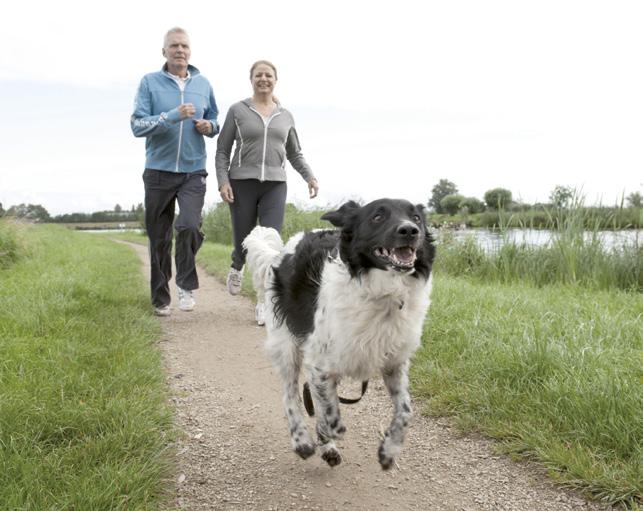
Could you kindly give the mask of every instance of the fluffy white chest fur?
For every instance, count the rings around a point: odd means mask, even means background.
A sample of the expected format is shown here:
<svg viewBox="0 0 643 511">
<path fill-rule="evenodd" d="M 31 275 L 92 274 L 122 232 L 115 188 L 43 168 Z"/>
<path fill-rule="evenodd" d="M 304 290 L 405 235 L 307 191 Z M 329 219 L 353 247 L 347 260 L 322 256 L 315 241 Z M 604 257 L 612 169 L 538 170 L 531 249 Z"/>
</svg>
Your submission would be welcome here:
<svg viewBox="0 0 643 511">
<path fill-rule="evenodd" d="M 344 377 L 363 381 L 381 377 L 393 402 L 393 417 L 379 445 L 377 456 L 382 469 L 389 470 L 399 454 L 412 416 L 411 401 L 408 391 L 408 371 L 411 356 L 419 346 L 431 290 L 431 271 L 435 253 L 432 237 L 426 228 L 423 207 L 404 200 L 384 198 L 362 206 L 351 201 L 321 217 L 340 229 L 325 229 L 296 236 L 284 246 L 279 235 L 274 229 L 256 227 L 243 243 L 259 300 L 265 297 L 267 338 L 266 349 L 282 381 L 284 405 L 293 450 L 302 458 L 307 459 L 319 448 L 323 459 L 332 467 L 341 463 L 341 456 L 334 440 L 342 438 L 346 430 L 341 418 L 337 387 Z M 303 417 L 298 382 L 302 371 L 307 381 L 307 409 L 314 403 L 316 443 L 312 438 Z"/>
<path fill-rule="evenodd" d="M 431 277 L 427 281 L 409 275 L 391 271 L 373 270 L 361 278 L 351 278 L 347 269 L 339 260 L 333 260 L 326 263 L 322 276 L 319 296 L 317 302 L 314 323 L 314 330 L 304 347 L 305 353 L 304 360 L 313 360 L 324 365 L 321 369 L 332 374 L 347 376 L 359 380 L 366 380 L 380 375 L 383 369 L 399 365 L 410 358 L 419 345 L 425 316 L 430 303 Z"/>
</svg>

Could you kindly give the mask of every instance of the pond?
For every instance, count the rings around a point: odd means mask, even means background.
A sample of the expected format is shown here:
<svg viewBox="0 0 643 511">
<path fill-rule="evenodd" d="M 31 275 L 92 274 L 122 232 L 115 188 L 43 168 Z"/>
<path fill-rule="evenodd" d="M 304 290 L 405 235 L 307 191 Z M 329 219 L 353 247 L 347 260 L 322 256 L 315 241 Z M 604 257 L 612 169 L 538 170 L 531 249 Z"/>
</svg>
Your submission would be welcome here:
<svg viewBox="0 0 643 511">
<path fill-rule="evenodd" d="M 117 228 L 111 229 L 113 228 L 108 228 L 104 229 L 75 229 L 79 232 L 94 233 L 115 233 L 113 232 L 122 233 L 145 233 L 144 229 L 136 228 L 122 228 L 124 229 Z"/>
<path fill-rule="evenodd" d="M 557 233 L 551 230 L 519 229 L 507 229 L 505 234 L 487 229 L 467 229 L 448 231 L 457 240 L 462 240 L 468 237 L 473 237 L 480 246 L 487 250 L 492 250 L 500 246 L 506 241 L 515 243 L 519 245 L 545 246 L 554 239 Z M 620 248 L 625 245 L 638 247 L 643 239 L 643 229 L 634 230 L 600 231 L 594 233 L 587 230 L 584 234 L 585 241 L 590 241 L 596 236 L 606 249 Z M 437 235 L 439 241 L 441 233 L 438 229 Z"/>
</svg>

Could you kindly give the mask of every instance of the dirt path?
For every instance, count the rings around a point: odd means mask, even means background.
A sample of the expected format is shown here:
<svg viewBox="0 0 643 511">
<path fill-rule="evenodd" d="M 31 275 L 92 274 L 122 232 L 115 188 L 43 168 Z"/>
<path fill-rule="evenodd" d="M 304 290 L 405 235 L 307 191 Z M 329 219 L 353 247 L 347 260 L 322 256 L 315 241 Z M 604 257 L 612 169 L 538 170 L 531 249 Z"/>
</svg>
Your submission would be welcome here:
<svg viewBox="0 0 643 511">
<path fill-rule="evenodd" d="M 344 457 L 341 466 L 330 468 L 317 455 L 305 461 L 299 459 L 290 449 L 288 430 L 282 409 L 280 384 L 262 350 L 264 329 L 255 325 L 253 304 L 245 297 L 231 297 L 222 284 L 200 271 L 201 288 L 194 294 L 198 303 L 194 312 L 184 313 L 174 306 L 171 317 L 161 318 L 164 334 L 161 344 L 176 409 L 176 422 L 185 434 L 178 447 L 180 472 L 176 476 L 176 505 L 182 510 L 365 510 L 449 510 L 458 511 L 503 510 L 530 511 L 607 509 L 569 492 L 556 488 L 533 467 L 494 454 L 488 442 L 480 439 L 458 437 L 447 421 L 415 416 L 397 467 L 386 473 L 380 469 L 376 454 L 380 433 L 390 421 L 391 405 L 380 381 L 373 381 L 361 403 L 341 407 L 347 432 L 344 440 L 337 443 Z M 149 275 L 146 247 L 133 246 L 144 263 L 145 276 Z M 344 394 L 354 394 L 358 390 L 350 388 Z"/>
</svg>

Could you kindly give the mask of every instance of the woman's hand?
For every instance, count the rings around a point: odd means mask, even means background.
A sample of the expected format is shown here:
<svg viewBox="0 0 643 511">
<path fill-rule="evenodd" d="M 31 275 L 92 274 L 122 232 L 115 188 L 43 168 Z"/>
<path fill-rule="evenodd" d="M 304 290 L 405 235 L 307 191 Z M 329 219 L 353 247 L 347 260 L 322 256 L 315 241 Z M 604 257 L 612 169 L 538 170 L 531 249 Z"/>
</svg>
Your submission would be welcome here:
<svg viewBox="0 0 643 511">
<path fill-rule="evenodd" d="M 316 197 L 318 194 L 319 188 L 317 180 L 313 178 L 308 182 L 309 196 L 311 199 Z"/>
<path fill-rule="evenodd" d="M 234 196 L 233 191 L 229 183 L 225 183 L 227 184 L 222 185 L 219 190 L 221 198 L 226 202 L 230 204 L 234 202 Z"/>
</svg>

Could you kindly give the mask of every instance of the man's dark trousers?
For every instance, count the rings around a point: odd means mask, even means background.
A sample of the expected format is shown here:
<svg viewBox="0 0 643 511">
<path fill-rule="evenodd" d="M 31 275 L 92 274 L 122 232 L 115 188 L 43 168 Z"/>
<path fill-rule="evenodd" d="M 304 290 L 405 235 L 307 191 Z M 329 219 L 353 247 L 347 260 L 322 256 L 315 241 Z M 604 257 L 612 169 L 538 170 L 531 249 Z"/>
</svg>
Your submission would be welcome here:
<svg viewBox="0 0 643 511">
<path fill-rule="evenodd" d="M 173 223 L 176 231 L 175 255 L 176 271 L 176 283 L 178 287 L 188 290 L 198 289 L 198 281 L 195 258 L 204 238 L 201 228 L 207 174 L 205 170 L 188 173 L 162 171 L 151 169 L 145 169 L 143 176 L 145 188 L 145 224 L 148 237 L 151 271 L 151 302 L 156 307 L 169 306 L 171 299 L 169 285 L 172 275 L 171 259 L 172 255 Z M 178 201 L 179 213 L 175 221 L 175 205 Z"/>
</svg>

